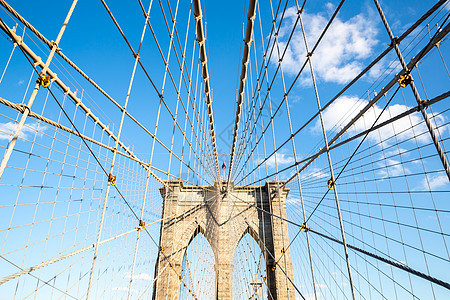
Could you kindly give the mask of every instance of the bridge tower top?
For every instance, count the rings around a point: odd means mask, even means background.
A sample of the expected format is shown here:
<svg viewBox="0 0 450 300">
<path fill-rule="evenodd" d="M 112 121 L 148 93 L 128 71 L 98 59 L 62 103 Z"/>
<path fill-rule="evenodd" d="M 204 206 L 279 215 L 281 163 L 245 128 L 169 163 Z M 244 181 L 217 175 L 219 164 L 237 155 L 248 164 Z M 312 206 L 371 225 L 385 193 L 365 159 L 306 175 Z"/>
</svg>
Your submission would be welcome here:
<svg viewBox="0 0 450 300">
<path fill-rule="evenodd" d="M 232 299 L 232 272 L 234 267 L 232 263 L 235 249 L 242 237 L 248 233 L 255 239 L 263 254 L 266 264 L 266 271 L 268 287 L 268 293 L 275 299 L 295 299 L 294 287 L 286 281 L 285 273 L 293 281 L 293 271 L 289 250 L 284 250 L 289 243 L 288 231 L 286 221 L 286 198 L 289 192 L 289 188 L 281 187 L 284 182 L 276 181 L 267 181 L 263 186 L 235 186 L 234 182 L 216 181 L 213 186 L 201 186 L 185 185 L 180 181 L 173 180 L 165 182 L 165 186 L 159 189 L 163 198 L 163 220 L 161 227 L 160 248 L 164 250 L 159 256 L 155 272 L 155 277 L 159 274 L 156 285 L 155 299 L 165 299 L 169 291 L 169 299 L 178 299 L 180 282 L 177 274 L 181 274 L 183 257 L 189 244 L 198 233 L 202 233 L 206 238 L 211 246 L 215 257 L 216 295 L 217 299 Z M 174 268 L 167 268 L 168 264 Z"/>
</svg>

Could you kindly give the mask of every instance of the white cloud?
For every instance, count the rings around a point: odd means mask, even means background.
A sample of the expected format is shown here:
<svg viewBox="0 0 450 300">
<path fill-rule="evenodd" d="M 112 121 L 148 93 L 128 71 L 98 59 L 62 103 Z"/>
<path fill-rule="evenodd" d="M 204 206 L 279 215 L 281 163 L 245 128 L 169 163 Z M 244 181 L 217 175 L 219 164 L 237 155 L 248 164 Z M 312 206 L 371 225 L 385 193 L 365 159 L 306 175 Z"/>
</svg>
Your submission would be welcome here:
<svg viewBox="0 0 450 300">
<path fill-rule="evenodd" d="M 42 136 L 43 131 L 47 128 L 37 123 L 32 123 L 30 124 L 25 124 L 20 134 L 19 133 L 19 138 L 26 139 L 33 134 L 37 132 L 38 136 Z M 11 138 L 15 131 L 17 127 L 17 123 L 11 122 L 7 122 L 5 123 L 0 123 L 0 140 L 9 140 Z"/>
<path fill-rule="evenodd" d="M 395 56 L 392 56 L 395 54 L 388 54 L 385 58 L 381 59 L 381 61 L 373 66 L 368 72 L 367 75 L 369 79 L 378 79 L 378 78 L 388 74 L 394 74 L 399 73 L 402 69 L 401 64 L 397 61 Z M 399 31 L 403 31 L 405 30 L 401 30 Z"/>
<path fill-rule="evenodd" d="M 328 14 L 332 14 L 335 9 L 335 5 L 333 3 L 329 2 L 325 4 L 326 10 Z"/>
<path fill-rule="evenodd" d="M 17 84 L 19 85 L 17 86 L 21 86 L 26 82 L 24 80 L 19 80 Z"/>
<path fill-rule="evenodd" d="M 329 173 L 325 171 L 325 173 L 322 169 L 315 167 L 311 167 L 313 168 L 308 168 L 308 171 L 304 172 L 302 172 L 301 177 L 302 180 L 307 180 L 307 179 L 312 177 L 317 178 L 329 178 L 330 176 L 330 174 Z"/>
<path fill-rule="evenodd" d="M 294 157 L 290 155 L 283 153 L 276 153 L 270 157 L 266 162 L 268 167 L 270 168 L 274 168 L 276 164 L 279 166 L 293 164 L 294 162 Z"/>
<path fill-rule="evenodd" d="M 290 104 L 295 104 L 300 102 L 302 98 L 300 96 L 296 95 L 291 95 L 289 98 Z"/>
<path fill-rule="evenodd" d="M 386 151 L 384 151 L 384 153 L 382 156 L 382 158 L 391 158 L 395 156 L 401 155 L 404 156 L 408 156 L 409 154 L 409 153 L 406 149 L 400 148 L 394 147 L 396 148 Z"/>
<path fill-rule="evenodd" d="M 138 273 L 140 274 L 136 274 L 133 276 L 133 280 L 138 280 L 151 281 L 153 280 L 153 276 L 147 273 Z M 128 273 L 124 277 L 130 279 L 132 274 Z"/>
<path fill-rule="evenodd" d="M 416 134 L 418 142 L 424 143 L 431 141 L 428 133 L 420 134 L 428 131 L 422 117 L 419 113 L 413 113 L 381 128 L 370 133 L 368 138 L 375 142 L 390 143 L 395 143 L 395 138 L 388 140 L 387 139 L 397 134 L 397 139 L 401 140 L 411 138 Z M 339 130 L 358 114 L 360 110 L 368 104 L 368 100 L 360 99 L 356 97 L 343 96 L 335 101 L 323 112 L 324 123 L 326 131 L 335 130 Z M 347 131 L 352 135 L 370 128 L 382 111 L 382 108 L 376 104 L 372 107 Z M 385 121 L 411 108 L 407 106 L 398 104 L 393 104 L 386 109 L 381 116 L 377 124 Z M 320 120 L 317 120 L 312 129 L 312 133 L 321 133 L 321 127 Z M 438 126 L 445 123 L 445 119 L 441 114 L 434 117 Z M 441 133 L 449 128 L 443 127 L 440 129 Z"/>
<path fill-rule="evenodd" d="M 301 200 L 299 198 L 293 197 L 289 197 L 286 199 L 286 203 L 289 204 L 296 204 L 301 203 Z"/>
<path fill-rule="evenodd" d="M 423 187 L 427 190 L 429 189 L 431 190 L 435 190 L 437 189 L 445 186 L 448 185 L 449 181 L 449 180 L 446 175 L 439 175 L 435 176 L 428 176 L 428 182 L 425 177 L 422 183 Z"/>
<path fill-rule="evenodd" d="M 409 169 L 404 166 L 401 161 L 392 159 L 386 159 L 377 163 L 380 167 L 384 167 L 385 168 L 378 172 L 380 176 L 384 177 L 393 176 L 398 176 L 407 174 L 411 173 Z"/>
<path fill-rule="evenodd" d="M 127 287 L 114 287 L 113 290 L 116 291 L 128 292 L 127 293 L 130 291 L 130 293 L 135 294 L 136 294 L 139 292 L 135 289 L 131 289 L 131 290 Z"/>
<path fill-rule="evenodd" d="M 336 17 L 313 55 L 312 59 L 316 77 L 325 81 L 333 82 L 342 84 L 349 81 L 359 74 L 363 67 L 363 61 L 371 56 L 375 47 L 378 43 L 376 37 L 378 33 L 374 19 L 364 14 L 359 14 L 347 20 L 342 20 L 338 17 Z M 283 70 L 289 74 L 296 75 L 306 59 L 306 52 L 300 25 L 297 25 L 296 31 L 291 40 L 283 61 Z M 310 14 L 303 12 L 302 17 L 309 48 L 312 48 L 328 22 L 328 18 L 321 14 Z M 286 11 L 286 18 L 285 25 L 281 28 L 279 36 L 279 43 L 281 48 L 281 52 L 283 52 L 297 17 L 297 12 L 296 8 L 292 7 Z M 301 77 L 303 83 L 309 83 L 309 77 L 306 73 L 305 76 Z M 328 10 L 332 9 L 333 4 L 325 4 Z M 278 63 L 278 57 L 271 57 L 274 63 Z"/>
</svg>

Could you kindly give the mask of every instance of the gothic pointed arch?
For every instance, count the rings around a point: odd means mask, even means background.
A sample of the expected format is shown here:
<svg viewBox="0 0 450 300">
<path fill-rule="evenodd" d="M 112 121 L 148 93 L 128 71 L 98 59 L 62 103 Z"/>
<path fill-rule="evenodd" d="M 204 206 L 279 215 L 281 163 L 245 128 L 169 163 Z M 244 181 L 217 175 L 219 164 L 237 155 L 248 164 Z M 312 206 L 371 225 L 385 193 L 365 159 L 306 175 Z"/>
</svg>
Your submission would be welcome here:
<svg viewBox="0 0 450 300">
<path fill-rule="evenodd" d="M 252 227 L 253 226 L 247 225 L 243 231 L 242 232 L 238 240 L 236 241 L 235 242 L 232 249 L 233 249 L 233 254 L 235 251 L 237 246 L 245 235 L 248 233 L 255 241 L 258 245 L 263 253 L 265 252 L 265 248 L 263 240 L 258 233 L 259 232 Z"/>
<path fill-rule="evenodd" d="M 285 218 L 285 202 L 289 189 L 285 188 L 277 193 L 271 192 L 279 186 L 279 182 L 268 181 L 265 186 L 235 186 L 231 182 L 226 192 L 222 192 L 220 188 L 224 183 L 215 182 L 213 186 L 188 186 L 179 181 L 168 181 L 166 186 L 160 189 L 163 200 L 163 219 L 168 221 L 161 222 L 161 232 L 160 245 L 168 251 L 159 256 L 154 273 L 159 275 L 155 283 L 154 299 L 180 299 L 180 283 L 179 276 L 183 271 L 183 258 L 190 244 L 201 234 L 206 240 L 202 247 L 211 248 L 210 258 L 214 257 L 214 268 L 209 268 L 209 272 L 214 272 L 215 284 L 214 284 L 216 299 L 231 300 L 233 297 L 233 255 L 238 244 L 248 233 L 256 243 L 251 242 L 255 249 L 261 250 L 261 259 L 267 275 L 267 289 L 273 299 L 280 299 L 295 298 L 294 290 L 286 285 L 286 276 L 293 280 L 293 272 L 289 251 L 284 255 L 288 262 L 283 271 L 278 268 L 274 268 L 276 262 L 282 255 L 282 245 L 290 243 L 287 233 L 287 224 L 262 212 L 270 211 Z M 172 268 L 165 268 L 168 264 Z"/>
<path fill-rule="evenodd" d="M 217 276 L 216 259 L 214 252 L 209 240 L 206 237 L 206 232 L 203 226 L 196 223 L 185 229 L 190 234 L 186 234 L 183 244 L 187 245 L 182 248 L 182 258 L 180 274 L 180 282 L 179 286 L 180 294 L 180 299 L 196 299 L 199 297 L 206 300 L 213 300 L 215 294 L 217 282 L 216 277 Z M 199 293 L 198 286 L 201 281 L 203 288 L 201 296 Z"/>
<path fill-rule="evenodd" d="M 195 221 L 188 225 L 183 231 L 183 232 L 181 236 L 182 238 L 180 242 L 182 246 L 179 248 L 183 250 L 183 257 L 186 250 L 197 235 L 201 233 L 205 237 L 213 251 L 216 262 L 218 258 L 217 256 L 217 252 L 210 238 L 210 234 L 205 230 L 205 226 L 199 222 L 195 220 Z"/>
</svg>

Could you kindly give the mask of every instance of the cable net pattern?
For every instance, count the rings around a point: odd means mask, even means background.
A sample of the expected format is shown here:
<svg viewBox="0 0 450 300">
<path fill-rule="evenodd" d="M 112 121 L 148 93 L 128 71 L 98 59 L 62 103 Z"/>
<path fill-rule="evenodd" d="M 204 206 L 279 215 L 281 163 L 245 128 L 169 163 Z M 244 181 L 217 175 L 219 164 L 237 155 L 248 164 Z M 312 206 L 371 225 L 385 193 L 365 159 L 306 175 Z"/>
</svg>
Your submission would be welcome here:
<svg viewBox="0 0 450 300">
<path fill-rule="evenodd" d="M 155 297 L 155 284 L 162 269 L 172 267 L 180 283 L 180 299 L 215 299 L 218 263 L 204 234 L 196 232 L 185 252 L 180 274 L 169 264 L 156 268 L 158 257 L 167 255 L 160 246 L 160 227 L 172 220 L 163 219 L 163 197 L 160 190 L 170 180 L 179 180 L 186 186 L 212 187 L 217 181 L 225 191 L 231 180 L 235 186 L 262 186 L 271 179 L 290 189 L 286 202 L 286 219 L 261 209 L 266 218 L 277 218 L 288 224 L 288 245 L 283 245 L 283 251 L 289 249 L 294 271 L 294 278 L 283 278 L 299 299 L 444 299 L 450 296 L 450 256 L 448 248 L 450 232 L 449 104 L 449 0 L 419 6 L 409 24 L 397 24 L 391 12 L 402 8 L 376 0 L 358 8 L 348 1 L 334 1 L 325 5 L 307 1 L 244 1 L 240 47 L 233 125 L 226 144 L 217 137 L 223 113 L 214 110 L 214 68 L 210 68 L 207 31 L 209 1 L 135 1 L 131 4 L 102 0 L 91 3 L 74 1 L 68 3 L 50 2 L 56 19 L 40 20 L 34 16 L 44 15 L 45 7 L 25 7 L 0 0 L 0 144 L 2 161 L 0 167 L 0 290 L 6 298 L 32 299 L 144 299 Z M 265 250 L 255 238 L 246 233 L 233 252 L 233 299 L 278 299 L 268 289 Z M 286 265 L 285 252 L 275 265 L 279 269 Z M 51 29 L 43 22 L 52 20 Z"/>
</svg>

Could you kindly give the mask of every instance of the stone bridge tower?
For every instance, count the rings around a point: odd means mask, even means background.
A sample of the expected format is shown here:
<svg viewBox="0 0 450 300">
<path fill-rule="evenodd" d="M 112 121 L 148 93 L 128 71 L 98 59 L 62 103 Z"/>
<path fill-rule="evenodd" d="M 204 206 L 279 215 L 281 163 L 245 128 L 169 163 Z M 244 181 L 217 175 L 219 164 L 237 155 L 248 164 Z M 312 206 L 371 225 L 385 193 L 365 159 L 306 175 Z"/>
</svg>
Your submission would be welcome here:
<svg viewBox="0 0 450 300">
<path fill-rule="evenodd" d="M 289 300 L 295 300 L 295 290 L 288 278 L 293 281 L 293 270 L 289 248 L 284 257 L 280 259 L 284 250 L 289 244 L 287 223 L 279 218 L 261 211 L 271 211 L 274 215 L 286 218 L 286 199 L 289 189 L 279 189 L 283 182 L 269 181 L 263 186 L 234 186 L 232 181 L 225 191 L 226 182 L 222 182 L 221 187 L 217 181 L 214 186 L 184 186 L 181 181 L 167 181 L 167 186 L 160 189 L 163 200 L 163 216 L 164 220 L 161 224 L 160 246 L 163 250 L 163 254 L 159 253 L 158 260 L 155 270 L 156 281 L 154 287 L 153 299 L 157 300 L 168 299 L 180 299 L 180 281 L 177 274 L 181 274 L 183 257 L 190 242 L 200 232 L 204 235 L 211 245 L 215 258 L 216 290 L 216 299 L 225 300 L 232 300 L 232 288 L 233 255 L 236 247 L 243 236 L 248 233 L 253 237 L 260 247 L 265 259 L 269 299 Z M 275 263 L 279 259 L 279 265 L 274 269 Z"/>
</svg>

